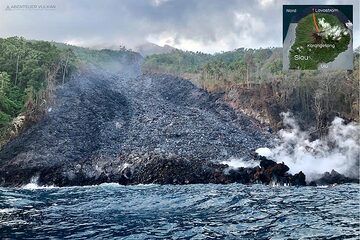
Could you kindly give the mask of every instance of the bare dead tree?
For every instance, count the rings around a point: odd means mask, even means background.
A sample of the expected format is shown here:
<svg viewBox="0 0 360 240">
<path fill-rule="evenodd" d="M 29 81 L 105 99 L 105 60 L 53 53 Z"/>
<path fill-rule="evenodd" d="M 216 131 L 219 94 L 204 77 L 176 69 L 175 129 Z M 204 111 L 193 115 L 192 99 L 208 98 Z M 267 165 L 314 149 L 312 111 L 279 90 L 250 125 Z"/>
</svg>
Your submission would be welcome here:
<svg viewBox="0 0 360 240">
<path fill-rule="evenodd" d="M 19 64 L 20 54 L 18 54 L 17 57 L 16 67 L 15 80 L 15 85 L 17 85 L 18 74 L 19 70 Z"/>
</svg>

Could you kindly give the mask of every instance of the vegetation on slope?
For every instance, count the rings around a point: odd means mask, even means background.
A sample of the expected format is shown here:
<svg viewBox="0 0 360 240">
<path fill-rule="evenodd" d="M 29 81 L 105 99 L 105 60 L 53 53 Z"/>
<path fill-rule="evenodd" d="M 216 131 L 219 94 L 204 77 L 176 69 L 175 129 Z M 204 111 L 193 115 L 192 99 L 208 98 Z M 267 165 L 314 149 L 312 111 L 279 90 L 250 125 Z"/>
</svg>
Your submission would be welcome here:
<svg viewBox="0 0 360 240">
<path fill-rule="evenodd" d="M 61 50 L 49 43 L 44 41 L 28 41 L 22 38 L 14 37 L 4 39 L 0 39 L 0 140 L 6 135 L 10 133 L 9 128 L 14 118 L 15 130 L 10 134 L 14 134 L 25 121 L 30 122 L 36 121 L 43 111 L 44 107 L 48 105 L 54 88 L 57 84 L 64 83 L 75 66 L 75 58 L 73 52 L 69 49 L 65 49 Z"/>
<path fill-rule="evenodd" d="M 134 62 L 141 56 L 137 53 L 127 49 L 125 47 L 121 46 L 118 50 L 104 49 L 97 50 L 88 48 L 80 47 L 75 46 L 62 43 L 53 42 L 52 44 L 62 51 L 68 49 L 72 51 L 76 57 L 79 63 L 78 65 L 82 63 L 91 64 L 99 66 L 108 66 L 109 63 L 114 62 L 121 62 L 119 63 L 128 62 Z"/>
<path fill-rule="evenodd" d="M 155 71 L 170 73 L 176 73 L 178 74 L 186 72 L 189 73 L 194 73 L 198 72 L 202 65 L 211 59 L 211 54 L 205 54 L 200 52 L 182 51 L 178 50 L 174 50 L 170 53 L 156 54 L 147 56 L 145 61 L 142 67 L 144 71 L 150 70 L 154 72 Z"/>
</svg>

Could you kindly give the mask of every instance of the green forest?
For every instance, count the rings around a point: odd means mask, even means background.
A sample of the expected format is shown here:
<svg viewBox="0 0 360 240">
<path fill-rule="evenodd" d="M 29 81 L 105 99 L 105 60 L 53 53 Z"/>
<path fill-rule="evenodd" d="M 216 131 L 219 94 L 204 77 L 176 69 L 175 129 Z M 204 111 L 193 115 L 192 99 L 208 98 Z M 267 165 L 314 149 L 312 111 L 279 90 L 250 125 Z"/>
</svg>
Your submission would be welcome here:
<svg viewBox="0 0 360 240">
<path fill-rule="evenodd" d="M 359 113 L 359 48 L 356 49 L 354 56 L 355 67 L 353 71 L 307 71 L 291 70 L 286 72 L 282 71 L 282 48 L 252 49 L 241 48 L 236 50 L 212 55 L 177 50 L 170 53 L 153 55 L 146 57 L 143 67 L 143 71 L 158 72 L 163 72 L 188 78 L 198 85 L 210 92 L 223 93 L 225 99 L 233 108 L 255 117 L 261 121 L 269 124 L 276 129 L 281 128 L 281 121 L 279 114 L 283 111 L 290 111 L 295 114 L 304 128 L 312 128 L 315 135 L 321 135 L 326 132 L 328 125 L 336 115 L 352 121 L 358 121 Z"/>
<path fill-rule="evenodd" d="M 75 57 L 73 53 L 70 49 L 59 49 L 49 42 L 43 41 L 28 41 L 23 38 L 14 37 L 4 39 L 0 39 L 0 134 L 3 139 L 8 134 L 15 134 L 19 127 L 24 124 L 26 118 L 26 123 L 31 123 L 41 117 L 41 113 L 49 103 L 51 95 L 54 90 L 55 86 L 66 81 L 73 70 L 75 65 Z M 14 131 L 10 132 L 9 125 L 14 120 Z"/>
</svg>

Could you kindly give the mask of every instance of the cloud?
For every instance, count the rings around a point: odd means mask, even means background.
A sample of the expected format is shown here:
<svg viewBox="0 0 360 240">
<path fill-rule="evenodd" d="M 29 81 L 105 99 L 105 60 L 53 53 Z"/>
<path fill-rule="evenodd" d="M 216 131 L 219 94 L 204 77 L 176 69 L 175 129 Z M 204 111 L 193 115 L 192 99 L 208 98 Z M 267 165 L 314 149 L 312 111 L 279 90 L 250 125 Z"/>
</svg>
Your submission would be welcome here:
<svg viewBox="0 0 360 240">
<path fill-rule="evenodd" d="M 104 0 L 100 1 L 70 0 L 2 0 L 0 4 L 0 36 L 5 37 L 17 35 L 32 39 L 40 39 L 71 43 L 83 46 L 102 46 L 106 47 L 124 45 L 132 48 L 147 41 L 162 45 L 167 44 L 187 50 L 210 52 L 216 52 L 230 50 L 241 47 L 254 48 L 276 46 L 282 46 L 282 4 L 307 4 L 303 1 L 249 0 L 188 0 L 184 1 L 178 0 Z M 5 7 L 17 4 L 38 5 L 53 5 L 57 7 L 53 10 L 21 10 L 7 11 Z M 359 23 L 355 22 L 355 37 L 360 36 L 358 27 Z M 341 1 L 341 4 L 358 3 L 356 0 Z M 358 4 L 354 9 L 354 13 L 359 13 Z M 359 39 L 355 39 L 355 47 L 360 44 Z M 356 20 L 359 16 L 354 16 Z"/>
<path fill-rule="evenodd" d="M 274 4 L 275 4 L 275 0 L 258 0 L 259 3 L 261 7 L 266 8 Z"/>
</svg>

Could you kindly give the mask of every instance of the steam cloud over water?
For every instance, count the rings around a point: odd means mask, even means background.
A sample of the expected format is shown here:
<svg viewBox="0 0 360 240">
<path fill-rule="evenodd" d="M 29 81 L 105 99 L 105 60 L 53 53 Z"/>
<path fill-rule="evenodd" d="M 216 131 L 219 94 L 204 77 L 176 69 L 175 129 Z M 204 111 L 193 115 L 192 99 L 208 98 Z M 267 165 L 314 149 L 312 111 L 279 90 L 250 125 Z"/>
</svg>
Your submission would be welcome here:
<svg viewBox="0 0 360 240">
<path fill-rule="evenodd" d="M 360 137 L 360 125 L 355 123 L 344 124 L 344 120 L 338 117 L 334 119 L 329 129 L 328 135 L 323 138 L 312 141 L 310 139 L 309 133 L 301 130 L 295 119 L 290 116 L 290 113 L 282 113 L 283 121 L 288 128 L 279 131 L 279 145 L 267 151 L 263 148 L 256 150 L 261 156 L 264 151 L 268 157 L 278 162 L 283 162 L 290 167 L 290 173 L 296 173 L 300 171 L 304 172 L 308 181 L 314 180 L 324 173 L 334 170 L 349 177 L 359 177 L 359 169 L 360 147 L 359 141 Z"/>
</svg>

